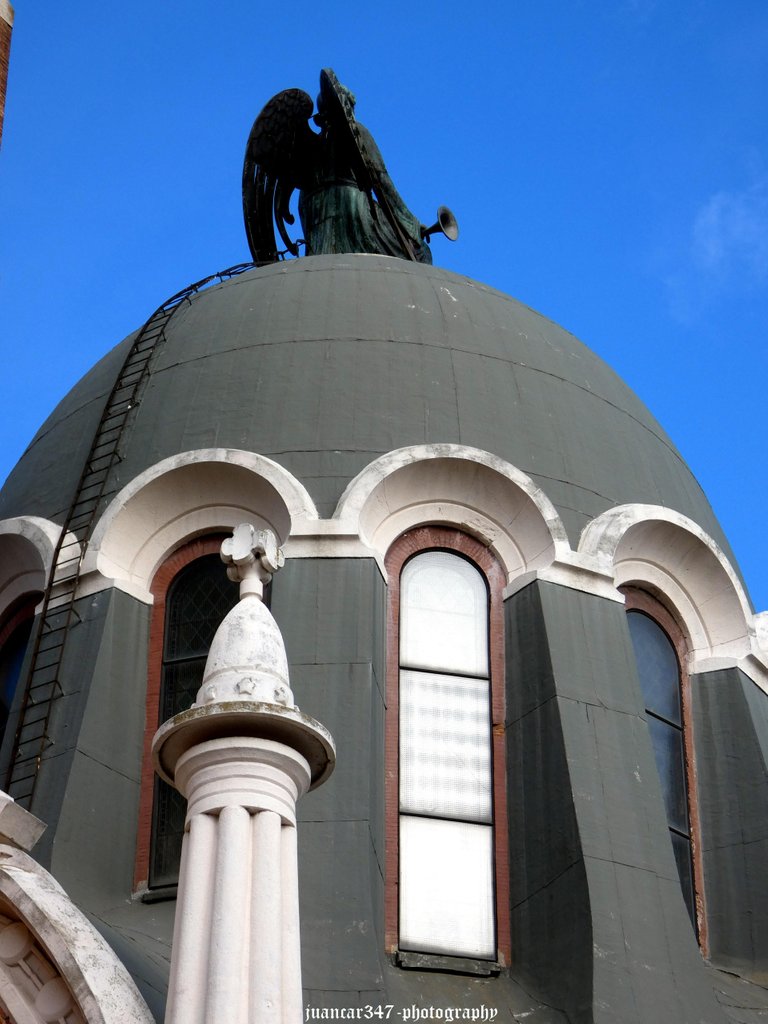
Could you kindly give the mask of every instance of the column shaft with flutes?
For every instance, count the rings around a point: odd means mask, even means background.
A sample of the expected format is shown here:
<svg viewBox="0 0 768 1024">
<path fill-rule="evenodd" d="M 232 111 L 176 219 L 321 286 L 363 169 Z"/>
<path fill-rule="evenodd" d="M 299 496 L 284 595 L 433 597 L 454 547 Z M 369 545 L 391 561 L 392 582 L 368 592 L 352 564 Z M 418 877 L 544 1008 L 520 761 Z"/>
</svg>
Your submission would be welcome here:
<svg viewBox="0 0 768 1024">
<path fill-rule="evenodd" d="M 261 585 L 283 560 L 274 538 L 242 525 L 222 548 L 224 560 L 230 562 L 229 575 L 241 582 L 241 600 L 220 625 L 210 651 L 203 680 L 194 706 L 166 722 L 154 737 L 153 750 L 157 771 L 188 799 L 178 892 L 166 1024 L 302 1024 L 302 1002 L 296 825 L 297 798 L 329 776 L 335 755 L 332 739 L 322 725 L 300 712 L 292 700 L 282 639 L 273 618 L 261 602 Z"/>
</svg>

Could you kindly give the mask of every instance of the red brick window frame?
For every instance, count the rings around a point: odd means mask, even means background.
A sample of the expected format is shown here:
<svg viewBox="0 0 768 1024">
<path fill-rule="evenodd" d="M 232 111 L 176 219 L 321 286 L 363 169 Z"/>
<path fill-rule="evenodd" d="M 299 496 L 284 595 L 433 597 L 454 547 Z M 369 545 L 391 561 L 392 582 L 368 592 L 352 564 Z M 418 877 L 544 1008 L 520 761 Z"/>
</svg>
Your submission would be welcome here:
<svg viewBox="0 0 768 1024">
<path fill-rule="evenodd" d="M 140 785 L 139 812 L 134 877 L 134 890 L 147 889 L 150 869 L 153 805 L 155 786 L 151 750 L 152 739 L 159 725 L 159 721 L 163 658 L 166 623 L 166 598 L 174 580 L 181 570 L 201 557 L 219 552 L 225 533 L 197 538 L 177 549 L 156 571 L 150 590 L 154 598 L 150 623 L 147 676 L 145 732 L 144 736 Z"/>
<path fill-rule="evenodd" d="M 400 585 L 402 569 L 413 556 L 429 551 L 442 550 L 465 556 L 481 573 L 487 583 L 489 603 L 489 668 L 491 695 L 491 735 L 494 847 L 495 904 L 497 961 L 503 965 L 510 963 L 509 872 L 504 719 L 505 715 L 504 685 L 503 590 L 506 581 L 504 572 L 489 549 L 473 538 L 455 529 L 438 526 L 425 526 L 410 530 L 398 538 L 387 553 L 385 564 L 388 580 L 387 660 L 387 704 L 385 730 L 385 804 L 386 808 L 385 893 L 385 942 L 388 953 L 397 953 L 399 940 L 399 700 L 400 678 Z"/>
<path fill-rule="evenodd" d="M 693 736 L 693 720 L 691 704 L 691 680 L 687 665 L 690 648 L 688 636 L 673 613 L 655 596 L 637 587 L 628 586 L 619 588 L 625 599 L 626 612 L 640 612 L 655 622 L 663 632 L 671 644 L 676 657 L 679 675 L 685 781 L 690 837 L 694 904 L 695 908 L 695 928 L 702 953 L 706 956 L 708 951 L 701 842 L 700 820 L 697 795 L 697 784 Z"/>
</svg>

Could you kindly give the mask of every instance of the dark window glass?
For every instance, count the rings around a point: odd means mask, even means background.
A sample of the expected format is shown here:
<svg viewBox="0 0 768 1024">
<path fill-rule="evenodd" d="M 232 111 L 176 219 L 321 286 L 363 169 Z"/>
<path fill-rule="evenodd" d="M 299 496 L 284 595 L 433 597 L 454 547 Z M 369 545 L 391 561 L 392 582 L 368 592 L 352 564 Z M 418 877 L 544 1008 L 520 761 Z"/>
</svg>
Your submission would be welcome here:
<svg viewBox="0 0 768 1024">
<path fill-rule="evenodd" d="M 239 598 L 238 586 L 229 581 L 219 555 L 212 554 L 198 559 L 180 571 L 169 588 L 166 598 L 164 652 L 161 683 L 159 724 L 176 714 L 190 707 L 202 682 L 207 654 L 218 626 Z M 155 783 L 149 887 L 154 888 L 177 883 L 186 807 L 184 797 L 157 777 Z"/>
<path fill-rule="evenodd" d="M 35 608 L 44 595 L 34 592 L 26 595 L 8 609 L 4 620 L 0 625 L 0 742 L 3 737 L 19 682 L 34 623 Z"/>
<path fill-rule="evenodd" d="M 166 628 L 164 646 L 164 662 L 177 661 L 184 659 L 202 658 L 204 662 L 216 631 L 223 617 L 238 601 L 238 587 L 227 578 L 225 569 L 219 555 L 211 554 L 196 560 L 182 570 L 176 577 L 170 587 L 166 600 Z"/>
<path fill-rule="evenodd" d="M 696 920 L 691 837 L 690 832 L 681 693 L 681 673 L 675 648 L 668 636 L 654 620 L 642 612 L 630 610 L 627 617 L 643 694 L 650 732 L 666 810 L 667 821 L 684 899 L 695 929 Z"/>
<path fill-rule="evenodd" d="M 34 618 L 30 617 L 14 628 L 3 644 L 0 653 L 0 740 L 2 738 L 8 719 L 31 633 Z"/>
<path fill-rule="evenodd" d="M 688 829 L 687 788 L 686 790 L 683 738 L 680 730 L 648 714 L 648 722 L 665 802 L 668 825 L 687 835 Z"/>
<path fill-rule="evenodd" d="M 646 709 L 678 726 L 682 726 L 680 699 L 679 668 L 676 654 L 668 637 L 652 618 L 642 613 L 633 611 L 628 613 L 628 618 Z"/>
<path fill-rule="evenodd" d="M 696 928 L 696 917 L 691 850 L 690 838 L 671 831 L 672 843 L 683 895 L 692 923 Z"/>
</svg>

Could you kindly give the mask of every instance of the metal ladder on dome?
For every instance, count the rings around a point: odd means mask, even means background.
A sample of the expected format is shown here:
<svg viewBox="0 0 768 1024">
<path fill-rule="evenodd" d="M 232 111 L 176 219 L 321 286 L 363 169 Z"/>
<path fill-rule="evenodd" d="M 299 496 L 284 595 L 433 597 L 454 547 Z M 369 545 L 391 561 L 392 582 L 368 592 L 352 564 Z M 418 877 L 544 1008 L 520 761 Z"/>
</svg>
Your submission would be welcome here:
<svg viewBox="0 0 768 1024">
<path fill-rule="evenodd" d="M 24 687 L 5 786 L 6 791 L 25 809 L 30 808 L 43 756 L 52 743 L 48 731 L 52 708 L 56 699 L 64 695 L 60 674 L 68 634 L 73 625 L 80 621 L 75 606 L 83 557 L 103 499 L 108 494 L 107 485 L 112 467 L 120 460 L 119 447 L 131 411 L 138 402 L 141 391 L 149 376 L 153 356 L 164 339 L 168 323 L 179 308 L 207 286 L 227 280 L 259 265 L 245 262 L 207 277 L 183 289 L 157 308 L 140 330 L 129 350 L 106 402 L 54 551 Z"/>
</svg>

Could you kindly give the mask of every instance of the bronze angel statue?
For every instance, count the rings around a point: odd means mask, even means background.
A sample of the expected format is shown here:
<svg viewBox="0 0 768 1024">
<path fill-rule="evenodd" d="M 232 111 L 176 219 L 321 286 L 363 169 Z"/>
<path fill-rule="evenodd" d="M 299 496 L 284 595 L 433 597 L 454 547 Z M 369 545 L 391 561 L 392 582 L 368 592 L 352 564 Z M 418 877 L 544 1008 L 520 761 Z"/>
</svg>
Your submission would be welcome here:
<svg viewBox="0 0 768 1024">
<path fill-rule="evenodd" d="M 253 259 L 259 263 L 275 261 L 287 253 L 297 257 L 303 240 L 305 256 L 329 253 L 379 253 L 431 264 L 429 234 L 440 230 L 453 240 L 459 234 L 455 219 L 445 206 L 438 210 L 439 221 L 430 229 L 421 224 L 402 200 L 386 170 L 380 151 L 368 130 L 354 117 L 355 96 L 339 82 L 331 68 L 322 70 L 316 115 L 309 95 L 301 89 L 287 89 L 272 98 L 257 117 L 249 137 L 243 169 L 243 201 L 246 232 Z M 295 224 L 289 201 L 296 189 L 303 239 L 294 242 L 286 226 Z M 319 133 L 311 129 L 310 121 L 319 127 Z M 277 245 L 275 225 L 282 243 Z"/>
</svg>

